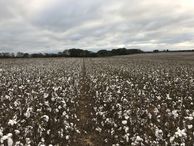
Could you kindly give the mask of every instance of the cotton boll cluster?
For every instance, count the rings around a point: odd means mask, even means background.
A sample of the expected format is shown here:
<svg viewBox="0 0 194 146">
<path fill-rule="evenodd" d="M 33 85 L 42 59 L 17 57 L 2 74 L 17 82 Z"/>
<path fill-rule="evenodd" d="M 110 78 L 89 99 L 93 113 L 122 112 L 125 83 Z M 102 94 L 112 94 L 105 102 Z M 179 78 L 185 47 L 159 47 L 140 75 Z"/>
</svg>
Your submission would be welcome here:
<svg viewBox="0 0 194 146">
<path fill-rule="evenodd" d="M 162 60 L 140 59 L 118 58 L 100 59 L 93 59 L 87 62 L 86 62 L 88 74 L 90 75 L 91 87 L 91 94 L 94 103 L 93 108 L 94 111 L 93 118 L 97 132 L 101 133 L 109 144 L 120 145 L 167 145 L 176 144 L 180 145 L 185 143 L 185 145 L 191 145 L 193 141 L 193 113 L 194 110 L 193 105 L 194 89 L 194 85 L 191 81 L 194 69 L 194 65 L 190 66 L 186 62 L 183 66 L 182 63 L 172 62 Z M 181 126 L 182 133 L 176 129 Z M 176 136 L 182 134 L 182 137 Z"/>
<path fill-rule="evenodd" d="M 1 143 L 11 143 L 10 134 L 13 139 L 14 145 L 50 145 L 65 144 L 71 143 L 73 134 L 77 132 L 76 122 L 77 124 L 76 108 L 79 86 L 80 63 L 80 59 L 41 59 L 33 60 L 29 59 L 23 60 L 17 59 L 15 60 L 1 60 L 0 68 L 4 68 L 1 72 L 2 76 L 0 79 L 0 110 L 1 108 L 0 117 L 0 125 L 1 129 L 0 134 Z"/>
<path fill-rule="evenodd" d="M 13 137 L 12 133 L 9 133 L 1 137 L 0 142 L 2 144 L 6 141 L 7 141 L 7 145 L 10 146 L 14 145 L 13 144 L 12 135 Z"/>
</svg>

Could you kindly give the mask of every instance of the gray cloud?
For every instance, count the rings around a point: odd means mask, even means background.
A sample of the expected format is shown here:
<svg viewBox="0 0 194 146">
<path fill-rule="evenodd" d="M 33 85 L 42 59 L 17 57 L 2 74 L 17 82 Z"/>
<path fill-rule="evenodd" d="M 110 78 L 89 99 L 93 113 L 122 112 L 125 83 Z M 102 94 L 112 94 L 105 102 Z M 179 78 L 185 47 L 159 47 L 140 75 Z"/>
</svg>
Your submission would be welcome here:
<svg viewBox="0 0 194 146">
<path fill-rule="evenodd" d="M 15 52 L 19 51 L 30 52 L 42 52 L 61 51 L 69 48 L 76 47 L 93 50 L 100 49 L 107 49 L 119 47 L 132 47 L 145 49 L 145 50 L 169 48 L 176 49 L 192 49 L 194 44 L 194 20 L 193 16 L 194 10 L 194 1 L 190 0 L 184 0 L 170 1 L 166 0 L 162 1 L 156 0 L 124 0 L 120 1 L 114 0 L 94 0 L 96 1 L 88 0 L 34 0 L 27 3 L 26 0 L 0 0 L 0 51 Z"/>
</svg>

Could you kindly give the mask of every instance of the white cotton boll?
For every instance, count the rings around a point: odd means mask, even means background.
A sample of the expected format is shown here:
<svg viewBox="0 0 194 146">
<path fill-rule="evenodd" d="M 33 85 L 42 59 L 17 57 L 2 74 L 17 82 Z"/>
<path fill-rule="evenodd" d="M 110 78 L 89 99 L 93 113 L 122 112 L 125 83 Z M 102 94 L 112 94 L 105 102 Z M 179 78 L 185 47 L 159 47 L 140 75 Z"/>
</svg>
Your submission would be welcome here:
<svg viewBox="0 0 194 146">
<path fill-rule="evenodd" d="M 49 102 L 47 101 L 46 101 L 43 103 L 47 106 L 49 106 Z"/>
<path fill-rule="evenodd" d="M 120 111 L 122 109 L 122 105 L 118 103 L 117 102 L 116 106 Z"/>
<path fill-rule="evenodd" d="M 190 100 L 192 100 L 192 97 L 190 96 L 187 98 Z"/>
<path fill-rule="evenodd" d="M 127 123 L 127 120 L 123 120 L 122 123 L 124 125 L 128 124 Z"/>
<path fill-rule="evenodd" d="M 112 146 L 121 146 L 118 144 L 112 144 Z"/>
<path fill-rule="evenodd" d="M 49 130 L 51 129 L 47 130 L 47 134 L 49 135 L 51 130 Z"/>
<path fill-rule="evenodd" d="M 53 89 L 55 92 L 60 88 L 57 87 L 53 87 Z"/>
<path fill-rule="evenodd" d="M 4 130 L 0 129 L 0 137 L 4 136 L 3 135 L 3 131 Z"/>
<path fill-rule="evenodd" d="M 154 114 L 156 115 L 160 112 L 159 111 L 155 106 L 154 110 Z"/>
<path fill-rule="evenodd" d="M 187 137 L 187 133 L 186 135 L 185 130 L 186 129 L 180 130 L 178 126 L 176 133 L 175 131 L 175 137 Z"/>
<path fill-rule="evenodd" d="M 9 120 L 8 125 L 11 125 L 12 126 L 16 124 L 17 123 L 15 119 L 11 120 Z"/>
<path fill-rule="evenodd" d="M 21 133 L 20 132 L 19 130 L 18 130 L 14 130 L 14 131 L 16 135 Z"/>
<path fill-rule="evenodd" d="M 187 125 L 188 129 L 192 129 L 193 125 L 188 125 L 188 127 Z"/>
<path fill-rule="evenodd" d="M 13 142 L 12 138 L 9 137 L 7 140 L 7 142 L 8 146 L 13 146 Z"/>
<path fill-rule="evenodd" d="M 172 116 L 173 115 L 175 119 L 179 117 L 178 111 L 177 110 L 173 110 L 172 112 Z"/>
<path fill-rule="evenodd" d="M 139 136 L 137 136 L 135 141 L 137 142 L 135 143 L 141 142 L 144 140 Z"/>
<path fill-rule="evenodd" d="M 41 142 L 45 142 L 45 139 L 43 138 L 41 138 Z"/>
<path fill-rule="evenodd" d="M 15 144 L 15 146 L 21 146 L 19 145 L 23 146 L 23 143 L 22 145 L 20 141 L 16 141 Z"/>
<path fill-rule="evenodd" d="M 115 132 L 113 128 L 111 128 L 111 134 L 112 136 Z"/>
<path fill-rule="evenodd" d="M 161 100 L 161 96 L 159 96 L 155 97 L 159 100 Z"/>
<path fill-rule="evenodd" d="M 1 136 L 1 141 L 7 140 L 8 138 L 7 134 L 6 136 L 5 134 L 2 138 Z"/>
<path fill-rule="evenodd" d="M 67 114 L 65 110 L 62 114 L 64 116 Z"/>
<path fill-rule="evenodd" d="M 55 98 L 53 97 L 52 96 L 51 101 L 55 101 Z"/>
<path fill-rule="evenodd" d="M 181 145 L 179 146 L 185 146 L 185 143 L 181 143 Z"/>
<path fill-rule="evenodd" d="M 26 111 L 28 112 L 24 113 L 24 116 L 28 118 L 30 117 L 30 112 Z"/>
<path fill-rule="evenodd" d="M 44 93 L 43 97 L 44 95 L 44 98 L 46 98 L 50 95 L 46 93 Z"/>
<path fill-rule="evenodd" d="M 122 117 L 122 111 L 118 111 L 117 114 L 118 114 L 118 118 L 121 119 Z"/>
<path fill-rule="evenodd" d="M 41 118 L 45 119 L 46 122 L 50 121 L 49 120 L 49 116 L 45 115 L 44 114 Z"/>
<path fill-rule="evenodd" d="M 117 128 L 119 126 L 115 123 L 114 122 L 114 127 Z"/>
<path fill-rule="evenodd" d="M 167 99 L 170 100 L 173 98 L 170 98 L 170 94 L 166 94 Z"/>
<path fill-rule="evenodd" d="M 41 112 L 41 109 L 38 109 L 35 111 L 40 112 Z"/>
<path fill-rule="evenodd" d="M 171 138 L 170 136 L 170 143 L 174 143 L 173 142 L 175 138 L 173 135 Z"/>
<path fill-rule="evenodd" d="M 31 114 L 29 113 L 32 111 L 32 107 L 29 108 L 28 107 L 26 113 L 24 113 L 24 116 L 28 118 L 29 118 Z"/>
<path fill-rule="evenodd" d="M 69 119 L 69 115 L 65 115 L 66 119 Z"/>
<path fill-rule="evenodd" d="M 7 134 L 8 138 L 10 138 L 14 135 L 11 133 L 9 133 Z M 15 129 L 15 131 L 16 131 L 16 130 Z M 18 131 L 19 131 L 19 130 L 18 129 Z"/>
<path fill-rule="evenodd" d="M 73 127 L 74 124 L 73 123 L 69 123 L 71 124 L 69 125 Z"/>
<path fill-rule="evenodd" d="M 185 117 L 185 119 L 190 120 L 190 121 L 193 120 L 193 117 Z"/>
<path fill-rule="evenodd" d="M 70 136 L 68 135 L 66 135 L 65 139 L 66 137 L 66 140 L 69 140 Z"/>
<path fill-rule="evenodd" d="M 126 134 L 129 130 L 129 127 L 125 126 L 124 125 L 124 130 Z"/>
<path fill-rule="evenodd" d="M 99 127 L 98 126 L 95 130 L 99 132 L 101 132 L 103 130 Z"/>
<path fill-rule="evenodd" d="M 152 114 L 150 113 L 148 113 L 148 118 L 151 119 L 152 118 Z"/>
<path fill-rule="evenodd" d="M 129 116 L 127 115 L 125 115 L 125 119 L 128 120 L 129 118 Z"/>
<path fill-rule="evenodd" d="M 12 133 L 8 133 L 8 134 L 2 137 L 1 138 L 0 140 L 2 144 L 5 140 L 7 140 L 8 146 L 13 146 L 13 141 L 11 137 L 14 135 Z"/>
<path fill-rule="evenodd" d="M 5 94 L 5 99 L 10 99 L 10 96 L 6 95 Z"/>
<path fill-rule="evenodd" d="M 162 139 L 163 137 L 163 131 L 160 129 L 156 129 L 155 134 L 155 135 L 158 139 Z"/>
<path fill-rule="evenodd" d="M 166 112 L 169 114 L 167 115 L 171 115 L 171 110 L 170 109 L 166 109 Z"/>
<path fill-rule="evenodd" d="M 189 114 L 190 110 L 187 109 L 185 110 L 186 114 Z"/>
<path fill-rule="evenodd" d="M 126 142 L 129 142 L 129 133 L 128 133 L 124 135 L 124 140 L 125 138 Z"/>
<path fill-rule="evenodd" d="M 77 128 L 76 132 L 79 134 L 81 133 Z"/>
<path fill-rule="evenodd" d="M 63 102 L 63 108 L 66 108 L 67 104 L 66 106 L 66 102 Z"/>
<path fill-rule="evenodd" d="M 26 138 L 25 141 L 26 139 L 26 146 L 30 146 L 31 141 L 30 138 Z"/>
<path fill-rule="evenodd" d="M 119 94 L 121 93 L 120 89 L 116 92 Z"/>
<path fill-rule="evenodd" d="M 157 116 L 157 121 L 160 122 L 161 121 L 160 118 L 162 116 L 158 115 L 160 116 Z"/>
</svg>

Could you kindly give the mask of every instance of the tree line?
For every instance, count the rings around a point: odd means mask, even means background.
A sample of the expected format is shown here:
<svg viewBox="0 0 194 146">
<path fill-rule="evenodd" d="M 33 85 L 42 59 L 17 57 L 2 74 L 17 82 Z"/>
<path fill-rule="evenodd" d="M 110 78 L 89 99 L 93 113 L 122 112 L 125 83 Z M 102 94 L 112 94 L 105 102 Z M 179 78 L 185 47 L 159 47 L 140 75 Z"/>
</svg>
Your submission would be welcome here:
<svg viewBox="0 0 194 146">
<path fill-rule="evenodd" d="M 32 53 L 32 54 L 20 52 L 16 53 L 17 54 L 11 53 L 0 53 L 0 58 L 33 58 L 56 57 L 106 57 L 110 56 L 125 55 L 133 54 L 144 53 L 142 50 L 138 49 L 129 49 L 123 48 L 113 49 L 109 51 L 110 50 L 100 50 L 97 52 L 90 51 L 81 49 L 73 48 L 72 49 L 64 50 L 63 52 L 53 53 Z"/>
<path fill-rule="evenodd" d="M 164 50 L 157 50 L 149 51 L 145 52 L 140 49 L 131 49 L 121 48 L 109 50 L 100 50 L 97 52 L 90 51 L 81 49 L 74 48 L 72 49 L 64 50 L 64 51 L 56 53 L 32 53 L 32 54 L 20 52 L 16 53 L 17 54 L 11 53 L 0 53 L 0 58 L 39 58 L 56 57 L 106 57 L 110 56 L 127 55 L 133 54 L 148 53 L 152 53 L 169 52 L 194 52 L 194 50 L 173 50 L 173 51 L 168 49 Z"/>
</svg>

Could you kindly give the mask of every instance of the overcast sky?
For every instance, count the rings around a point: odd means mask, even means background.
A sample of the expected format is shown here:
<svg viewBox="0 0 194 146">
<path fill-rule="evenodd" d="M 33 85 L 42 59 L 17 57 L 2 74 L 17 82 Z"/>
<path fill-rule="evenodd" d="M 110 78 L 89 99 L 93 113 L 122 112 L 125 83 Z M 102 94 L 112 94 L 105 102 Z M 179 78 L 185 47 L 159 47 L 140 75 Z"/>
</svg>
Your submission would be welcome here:
<svg viewBox="0 0 194 146">
<path fill-rule="evenodd" d="M 118 47 L 135 48 L 140 48 L 145 50 L 160 49 L 193 49 L 194 43 L 194 0 L 0 0 L 0 52 L 4 51 L 9 52 L 16 52 L 20 51 L 32 53 L 33 52 L 55 52 L 70 48 L 79 48 L 92 50 L 118 48 Z"/>
</svg>

